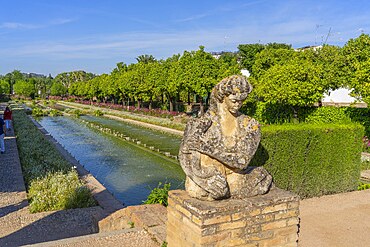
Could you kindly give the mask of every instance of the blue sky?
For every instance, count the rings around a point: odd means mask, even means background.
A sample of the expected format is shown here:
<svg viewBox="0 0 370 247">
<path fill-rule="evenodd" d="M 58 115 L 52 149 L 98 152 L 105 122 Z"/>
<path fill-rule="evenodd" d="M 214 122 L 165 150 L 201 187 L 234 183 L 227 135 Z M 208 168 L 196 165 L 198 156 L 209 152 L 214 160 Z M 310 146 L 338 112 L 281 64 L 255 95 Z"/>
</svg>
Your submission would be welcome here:
<svg viewBox="0 0 370 247">
<path fill-rule="evenodd" d="M 111 72 L 117 62 L 123 62 L 128 64 L 136 62 L 135 58 L 147 53 L 158 59 L 166 58 L 178 53 L 182 54 L 184 50 L 197 50 L 200 45 L 205 46 L 205 51 L 236 51 L 238 44 L 279 42 L 291 44 L 296 48 L 308 45 L 320 44 L 326 40 L 330 44 L 342 46 L 351 38 L 356 38 L 363 32 L 370 33 L 370 1 L 360 0 L 353 1 L 315 0 L 311 1 L 297 0 L 228 0 L 158 0 L 154 1 L 126 0 L 0 0 L 0 74 L 3 75 L 16 69 L 26 72 L 31 72 L 56 75 L 63 72 L 81 70 L 98 74 Z"/>
</svg>

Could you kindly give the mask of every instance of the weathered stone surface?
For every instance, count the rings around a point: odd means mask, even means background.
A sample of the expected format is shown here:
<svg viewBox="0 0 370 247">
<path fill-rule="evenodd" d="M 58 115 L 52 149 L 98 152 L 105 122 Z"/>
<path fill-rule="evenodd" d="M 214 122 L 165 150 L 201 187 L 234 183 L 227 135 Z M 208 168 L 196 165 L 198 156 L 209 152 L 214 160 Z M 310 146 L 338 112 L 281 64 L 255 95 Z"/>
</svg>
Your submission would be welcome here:
<svg viewBox="0 0 370 247">
<path fill-rule="evenodd" d="M 256 120 L 240 113 L 239 110 L 247 96 L 251 91 L 252 88 L 244 76 L 231 76 L 224 79 L 218 84 L 214 88 L 211 95 L 210 107 L 203 117 L 192 119 L 188 122 L 184 135 L 180 149 L 179 156 L 180 163 L 187 176 L 186 183 L 186 189 L 192 197 L 205 200 L 225 199 L 230 197 L 235 198 L 242 198 L 265 194 L 271 186 L 272 182 L 272 178 L 263 167 L 253 168 L 247 168 L 256 151 L 261 137 L 259 125 Z"/>
<path fill-rule="evenodd" d="M 219 201 L 213 201 L 201 200 L 189 196 L 188 192 L 178 190 L 169 192 L 169 199 L 167 229 L 167 241 L 169 247 L 186 246 L 206 247 L 211 246 L 297 246 L 298 219 L 299 209 L 299 197 L 290 192 L 285 191 L 277 188 L 272 188 L 269 193 L 245 199 L 231 198 Z"/>
</svg>

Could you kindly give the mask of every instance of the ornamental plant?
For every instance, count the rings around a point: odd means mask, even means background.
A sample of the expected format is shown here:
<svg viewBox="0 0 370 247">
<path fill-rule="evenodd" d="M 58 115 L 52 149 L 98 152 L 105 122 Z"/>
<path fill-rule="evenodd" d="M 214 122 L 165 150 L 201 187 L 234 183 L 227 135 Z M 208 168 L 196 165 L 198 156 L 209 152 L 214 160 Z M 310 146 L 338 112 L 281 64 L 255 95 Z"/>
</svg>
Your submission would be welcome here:
<svg viewBox="0 0 370 247">
<path fill-rule="evenodd" d="M 162 184 L 163 183 L 159 182 L 158 186 L 152 190 L 147 199 L 142 203 L 147 204 L 161 204 L 167 207 L 168 205 L 168 191 L 170 190 L 171 184 L 169 183 L 164 183 L 162 188 Z"/>
</svg>

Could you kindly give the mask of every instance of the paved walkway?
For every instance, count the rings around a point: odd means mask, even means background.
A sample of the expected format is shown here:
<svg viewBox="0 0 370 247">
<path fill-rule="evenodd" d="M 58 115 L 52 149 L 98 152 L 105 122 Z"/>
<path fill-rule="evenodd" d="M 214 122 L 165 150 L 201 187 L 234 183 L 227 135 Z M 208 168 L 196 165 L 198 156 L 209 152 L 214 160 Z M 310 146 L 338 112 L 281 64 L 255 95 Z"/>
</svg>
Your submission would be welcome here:
<svg viewBox="0 0 370 247">
<path fill-rule="evenodd" d="M 300 206 L 300 213 L 301 223 L 300 231 L 299 246 L 304 247 L 357 247 L 370 246 L 370 190 L 356 191 L 352 192 L 302 200 Z"/>
</svg>

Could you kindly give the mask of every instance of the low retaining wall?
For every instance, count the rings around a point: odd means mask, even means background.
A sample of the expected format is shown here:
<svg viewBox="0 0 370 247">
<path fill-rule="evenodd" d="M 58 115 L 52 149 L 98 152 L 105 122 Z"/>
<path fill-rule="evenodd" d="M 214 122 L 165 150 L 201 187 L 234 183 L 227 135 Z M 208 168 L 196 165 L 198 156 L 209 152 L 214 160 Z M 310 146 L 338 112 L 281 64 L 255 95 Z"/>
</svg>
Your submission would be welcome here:
<svg viewBox="0 0 370 247">
<path fill-rule="evenodd" d="M 168 247 L 174 247 L 191 246 L 195 247 L 234 246 L 269 246 L 297 246 L 298 237 L 299 209 L 299 197 L 292 193 L 274 187 L 268 194 L 242 200 L 231 199 L 219 201 L 204 201 L 189 197 L 187 192 L 179 190 L 169 192 L 169 202 L 167 214 L 168 219 L 167 224 L 167 237 Z"/>
</svg>

